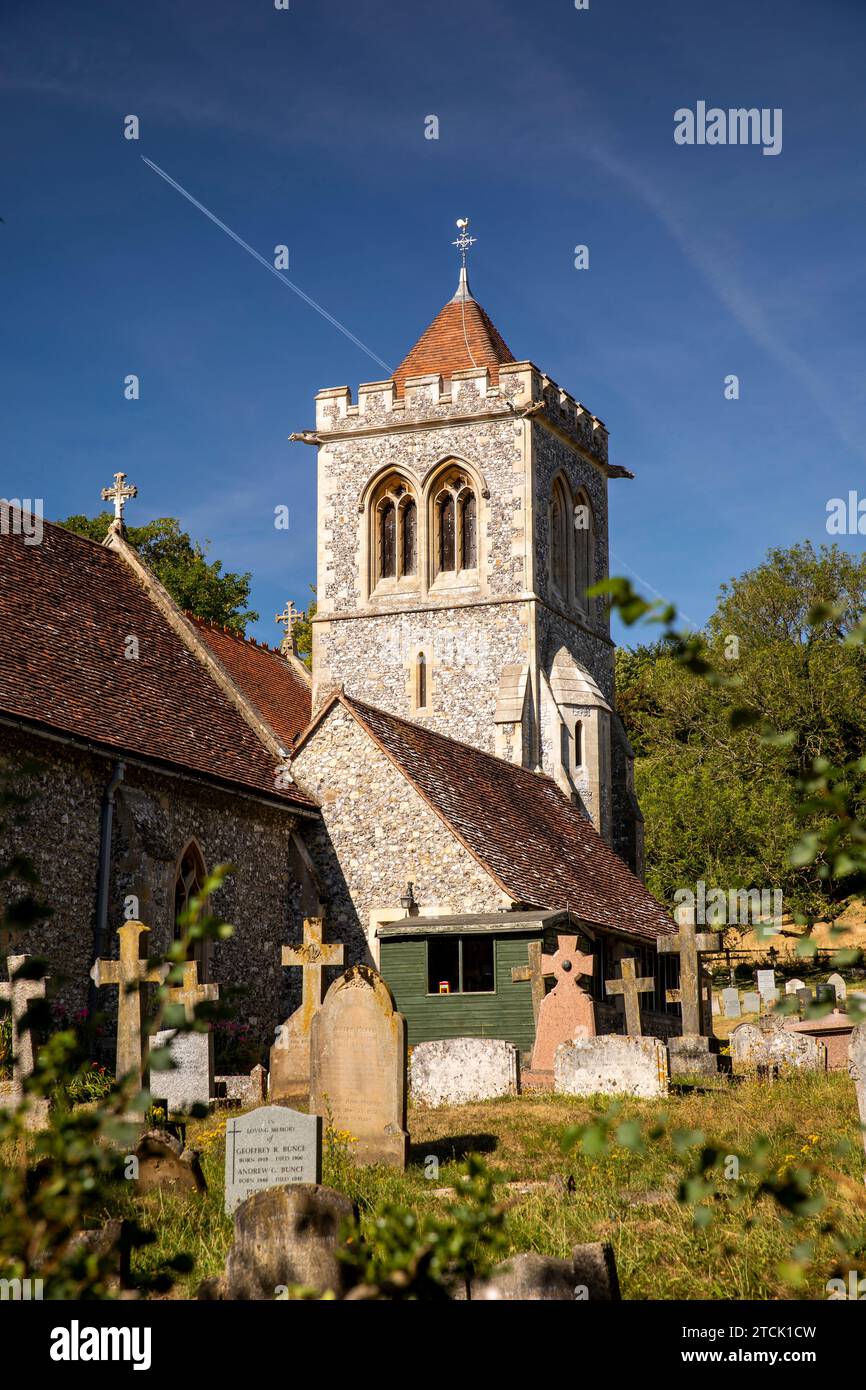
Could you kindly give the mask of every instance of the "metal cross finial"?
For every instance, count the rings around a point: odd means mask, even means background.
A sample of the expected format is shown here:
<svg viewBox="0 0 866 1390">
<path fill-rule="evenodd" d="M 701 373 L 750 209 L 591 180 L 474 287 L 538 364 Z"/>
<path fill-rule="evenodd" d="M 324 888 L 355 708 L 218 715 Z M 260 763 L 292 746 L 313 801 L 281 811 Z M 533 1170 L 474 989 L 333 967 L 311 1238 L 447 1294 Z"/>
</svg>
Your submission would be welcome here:
<svg viewBox="0 0 866 1390">
<path fill-rule="evenodd" d="M 472 299 L 468 281 L 467 254 L 470 247 L 475 243 L 476 239 L 468 234 L 469 218 L 459 218 L 456 223 L 459 233 L 458 237 L 452 244 L 460 250 L 461 260 L 461 266 L 458 287 L 453 299 L 458 302 Z M 470 351 L 470 358 L 475 366 Z"/>
<path fill-rule="evenodd" d="M 115 512 L 115 520 L 122 525 L 124 518 L 123 514 L 126 501 L 137 496 L 138 492 L 136 485 L 125 485 L 126 473 L 117 471 L 114 475 L 114 486 L 110 488 L 103 488 L 101 492 L 101 500 L 106 501 L 113 501 Z"/>
</svg>

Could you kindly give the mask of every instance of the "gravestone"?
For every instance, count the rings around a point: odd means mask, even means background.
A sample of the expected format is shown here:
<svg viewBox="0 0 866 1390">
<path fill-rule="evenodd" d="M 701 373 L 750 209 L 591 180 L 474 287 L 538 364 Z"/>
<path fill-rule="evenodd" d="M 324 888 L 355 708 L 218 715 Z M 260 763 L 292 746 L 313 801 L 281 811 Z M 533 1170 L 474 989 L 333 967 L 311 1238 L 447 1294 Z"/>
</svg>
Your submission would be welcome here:
<svg viewBox="0 0 866 1390">
<path fill-rule="evenodd" d="M 775 1072 L 794 1070 L 826 1070 L 826 1048 L 813 1037 L 786 1030 L 784 1016 L 765 1014 L 755 1023 L 742 1023 L 733 1030 L 730 1039 L 730 1051 L 733 1071 L 738 1074 L 760 1071 Z"/>
<path fill-rule="evenodd" d="M 756 973 L 756 978 L 758 991 L 762 997 L 773 1002 L 778 996 L 778 992 L 776 987 L 775 974 L 774 969 L 759 969 Z"/>
<path fill-rule="evenodd" d="M 165 964 L 150 970 L 140 955 L 142 936 L 151 930 L 140 921 L 129 920 L 118 929 L 119 945 L 119 959 L 96 959 L 89 974 L 97 987 L 116 986 L 118 990 L 116 1056 L 115 1073 L 118 1081 L 127 1076 L 133 1077 L 140 1088 L 142 1084 L 143 987 L 149 983 L 162 983 L 168 970 Z"/>
<path fill-rule="evenodd" d="M 519 1054 L 516 1045 L 498 1039 L 469 1037 L 423 1042 L 414 1047 L 411 1060 L 410 1084 L 413 1101 L 432 1106 L 459 1104 L 518 1094 L 519 1085 Z"/>
<path fill-rule="evenodd" d="M 599 1242 L 574 1247 L 571 1260 L 560 1259 L 531 1252 L 514 1255 L 494 1267 L 485 1278 L 472 1279 L 471 1301 L 620 1301 L 621 1297 L 613 1247 Z"/>
<path fill-rule="evenodd" d="M 759 1013 L 761 1008 L 761 995 L 753 991 L 745 994 L 743 1001 L 743 1012 L 747 1013 Z"/>
<path fill-rule="evenodd" d="M 794 978 L 787 981 L 785 985 L 785 991 L 786 995 L 797 994 L 799 990 L 807 988 L 802 980 Z"/>
<path fill-rule="evenodd" d="M 15 978 L 31 957 L 27 954 L 7 956 L 7 968 L 10 981 L 0 983 L 0 998 L 8 1002 L 10 1007 L 13 1081 L 13 1095 L 16 1099 L 21 1093 L 21 1083 L 33 1074 L 34 1067 L 34 1053 L 31 1029 L 25 1025 L 25 1016 L 33 1001 L 45 998 L 45 977 L 37 979 Z"/>
<path fill-rule="evenodd" d="M 605 982 L 607 994 L 623 997 L 626 1026 L 626 1033 L 631 1036 L 642 1036 L 640 1005 L 640 994 L 655 991 L 655 977 L 647 977 L 637 978 L 635 958 L 623 958 L 620 964 L 621 978 Z"/>
<path fill-rule="evenodd" d="M 701 1035 L 670 1036 L 667 1041 L 669 1072 L 671 1078 L 680 1078 L 688 1076 L 710 1076 L 718 1073 L 718 1056 L 710 1051 L 709 1040 Z"/>
<path fill-rule="evenodd" d="M 145 1133 L 140 1139 L 134 1151 L 137 1167 L 135 1186 L 137 1191 L 146 1192 L 159 1188 L 169 1188 L 178 1193 L 201 1194 L 208 1190 L 197 1151 L 184 1146 L 176 1136 L 164 1130 L 154 1129 Z"/>
<path fill-rule="evenodd" d="M 554 1089 L 557 1094 L 584 1096 L 597 1094 L 614 1095 L 627 1094 L 651 1098 L 667 1095 L 669 1076 L 667 1050 L 664 1044 L 657 1038 L 603 1035 L 562 1044 L 557 1050 L 554 1071 Z"/>
<path fill-rule="evenodd" d="M 722 1011 L 722 1007 L 719 993 L 713 992 L 712 997 L 712 1013 L 713 1017 L 721 1015 Z"/>
<path fill-rule="evenodd" d="M 226 1127 L 225 1176 L 225 1211 L 230 1214 L 253 1193 L 275 1187 L 296 1184 L 318 1184 L 321 1179 L 321 1144 L 322 1124 L 320 1116 L 297 1113 L 286 1106 L 264 1106 L 228 1121 Z"/>
<path fill-rule="evenodd" d="M 832 985 L 825 983 L 819 983 L 816 987 L 816 1003 L 820 1005 L 835 1005 L 836 1001 L 836 993 L 835 989 Z"/>
<path fill-rule="evenodd" d="M 855 1027 L 849 1041 L 849 1072 L 855 1084 L 864 1151 L 866 1151 L 866 1025 L 861 1024 Z"/>
<path fill-rule="evenodd" d="M 165 1101 L 169 1114 L 180 1114 L 196 1105 L 207 1105 L 214 1096 L 214 1063 L 213 1036 L 209 1028 L 204 1032 L 179 1032 L 169 1028 L 153 1034 L 151 1049 L 168 1047 L 175 1068 L 152 1072 L 151 1093 Z M 219 987 L 216 983 L 198 984 L 198 963 L 193 959 L 182 966 L 183 984 L 168 988 L 166 998 L 169 1005 L 183 1008 L 187 1022 L 194 1022 L 197 1004 L 219 1000 Z"/>
<path fill-rule="evenodd" d="M 153 1097 L 165 1102 L 168 1115 L 179 1115 L 189 1110 L 195 1105 L 209 1104 L 214 1088 L 213 1041 L 211 1033 L 184 1033 L 168 1029 L 159 1031 L 152 1036 L 151 1049 L 168 1048 L 175 1065 L 173 1069 L 152 1070 L 150 1084 Z"/>
<path fill-rule="evenodd" d="M 233 1301 L 286 1299 L 292 1286 L 301 1286 L 321 1296 L 331 1294 L 339 1299 L 346 1291 L 349 1267 L 339 1259 L 340 1245 L 358 1218 L 352 1203 L 343 1193 L 322 1185 L 298 1184 L 255 1193 L 240 1205 L 234 1215 L 234 1241 L 228 1253 L 223 1278 L 212 1282 L 207 1295 Z M 201 1289 L 198 1297 L 207 1296 Z"/>
<path fill-rule="evenodd" d="M 583 978 L 592 978 L 594 959 L 592 953 L 582 954 L 578 949 L 578 938 L 574 936 L 559 936 L 556 953 L 542 956 L 542 973 L 546 976 L 555 976 L 555 986 L 543 999 L 540 1006 L 531 1064 L 532 1072 L 548 1072 L 553 1070 L 556 1052 L 559 1045 L 576 1037 L 592 1037 L 596 1034 L 595 1013 L 591 994 L 583 989 L 578 981 Z"/>
<path fill-rule="evenodd" d="M 741 1014 L 741 1010 L 739 992 L 736 988 L 727 988 L 722 992 L 722 996 L 725 1016 L 729 1018 L 739 1018 Z"/>
<path fill-rule="evenodd" d="M 701 954 L 720 950 L 721 939 L 718 933 L 696 932 L 693 907 L 681 903 L 677 911 L 678 932 L 674 934 L 657 937 L 657 951 L 663 954 L 678 954 L 680 963 L 680 987 L 666 992 L 667 1002 L 678 1002 L 681 1007 L 683 1036 L 704 1035 L 711 1030 L 711 1019 L 707 1019 L 704 1007 L 704 986 Z"/>
<path fill-rule="evenodd" d="M 406 1125 L 407 1067 L 406 1026 L 404 1017 L 396 1011 L 392 995 L 385 981 L 370 966 L 353 966 L 330 987 L 321 1010 L 314 1015 L 311 1033 L 311 1110 L 323 1117 L 337 1130 L 347 1131 L 355 1139 L 349 1150 L 354 1161 L 361 1164 L 382 1163 L 405 1168 L 408 1144 Z"/>
<path fill-rule="evenodd" d="M 814 997 L 810 988 L 804 986 L 796 991 L 799 1006 L 801 1010 L 805 1012 L 810 1008 L 814 1001 Z"/>
<path fill-rule="evenodd" d="M 835 991 L 837 1001 L 845 1001 L 847 994 L 847 988 L 844 979 L 837 973 L 833 973 L 828 978 L 827 984 L 832 985 Z"/>
<path fill-rule="evenodd" d="M 327 967 L 341 965 L 344 959 L 343 945 L 339 943 L 327 944 L 323 942 L 323 918 L 311 917 L 304 920 L 304 940 L 299 946 L 283 946 L 281 959 L 283 967 L 300 967 L 302 971 L 302 1001 L 300 1007 L 279 1027 L 277 1040 L 270 1052 L 270 1096 L 272 1100 L 309 1093 L 310 1081 L 312 1019 L 322 1006 L 323 969 Z"/>
</svg>

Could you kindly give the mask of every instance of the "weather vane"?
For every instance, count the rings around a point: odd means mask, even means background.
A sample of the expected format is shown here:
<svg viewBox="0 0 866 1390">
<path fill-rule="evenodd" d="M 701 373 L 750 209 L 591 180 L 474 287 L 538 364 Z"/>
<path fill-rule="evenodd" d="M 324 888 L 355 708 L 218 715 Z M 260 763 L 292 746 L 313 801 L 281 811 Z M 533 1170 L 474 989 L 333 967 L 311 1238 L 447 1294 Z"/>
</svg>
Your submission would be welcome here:
<svg viewBox="0 0 866 1390">
<path fill-rule="evenodd" d="M 459 237 L 451 244 L 459 249 L 461 256 L 461 265 L 465 270 L 467 263 L 467 254 L 470 247 L 478 240 L 468 234 L 469 218 L 461 218 L 457 220 L 456 225 L 459 230 Z"/>
</svg>

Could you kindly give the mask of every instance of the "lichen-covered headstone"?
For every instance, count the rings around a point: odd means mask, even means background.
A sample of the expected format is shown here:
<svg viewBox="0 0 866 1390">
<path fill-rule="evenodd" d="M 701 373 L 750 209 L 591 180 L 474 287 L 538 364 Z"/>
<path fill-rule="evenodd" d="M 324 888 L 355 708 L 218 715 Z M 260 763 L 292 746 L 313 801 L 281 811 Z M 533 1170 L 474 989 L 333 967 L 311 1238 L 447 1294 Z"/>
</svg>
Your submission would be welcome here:
<svg viewBox="0 0 866 1390">
<path fill-rule="evenodd" d="M 747 1013 L 759 1013 L 761 1008 L 761 997 L 759 993 L 752 991 L 745 994 L 743 1001 L 743 1012 Z"/>
<path fill-rule="evenodd" d="M 554 1091 L 559 1094 L 584 1096 L 597 1094 L 614 1095 L 627 1094 L 650 1098 L 667 1095 L 669 1075 L 667 1048 L 658 1038 L 603 1035 L 594 1038 L 578 1039 L 557 1048 L 554 1071 Z"/>
<path fill-rule="evenodd" d="M 517 1094 L 519 1082 L 519 1053 L 515 1045 L 500 1039 L 468 1037 L 423 1042 L 413 1048 L 411 1063 L 411 1089 L 413 1101 L 432 1106 L 460 1104 Z"/>
<path fill-rule="evenodd" d="M 755 1023 L 742 1023 L 733 1030 L 730 1037 L 731 1066 L 735 1073 L 764 1072 L 771 1074 L 791 1070 L 826 1070 L 826 1048 L 813 1037 L 786 1030 L 784 1017 L 766 1013 Z"/>
<path fill-rule="evenodd" d="M 408 1145 L 406 1122 L 407 1068 L 406 1026 L 404 1017 L 396 1011 L 393 997 L 385 981 L 370 967 L 360 965 L 350 968 L 330 987 L 321 1009 L 313 1018 L 311 1032 L 311 1109 L 337 1130 L 351 1134 L 350 1156 L 359 1164 L 381 1163 L 405 1168 Z"/>
</svg>

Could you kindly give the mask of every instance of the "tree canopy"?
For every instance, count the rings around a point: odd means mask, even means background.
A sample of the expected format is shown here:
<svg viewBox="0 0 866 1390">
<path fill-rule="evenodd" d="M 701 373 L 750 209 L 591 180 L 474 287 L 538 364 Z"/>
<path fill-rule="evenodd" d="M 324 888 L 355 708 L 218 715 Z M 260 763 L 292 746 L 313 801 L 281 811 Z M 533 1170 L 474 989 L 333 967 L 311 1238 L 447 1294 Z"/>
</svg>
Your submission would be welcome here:
<svg viewBox="0 0 866 1390">
<path fill-rule="evenodd" d="M 786 907 L 812 918 L 836 916 L 845 898 L 865 885 L 848 877 L 843 885 L 816 872 L 816 865 L 792 863 L 789 848 L 806 829 L 820 830 L 823 818 L 820 800 L 802 812 L 803 786 L 820 760 L 842 767 L 861 758 L 866 744 L 866 656 L 862 645 L 846 641 L 866 611 L 866 557 L 807 542 L 785 549 L 771 549 L 762 564 L 722 586 L 718 604 L 703 633 L 708 661 L 736 681 L 689 680 L 669 635 L 654 643 L 616 652 L 618 705 L 636 754 L 635 786 L 645 819 L 648 887 L 670 903 L 677 887 L 692 886 L 700 879 L 722 887 L 782 888 Z M 768 739 L 761 725 L 786 731 L 783 737 Z M 751 711 L 747 724 L 736 718 L 741 706 Z"/>
<path fill-rule="evenodd" d="M 207 560 L 208 541 L 203 546 L 182 529 L 177 518 L 162 517 L 141 526 L 129 526 L 126 531 L 126 538 L 182 609 L 243 635 L 247 623 L 257 621 L 260 614 L 246 607 L 251 585 L 251 573 L 223 572 L 221 560 Z M 94 517 L 73 515 L 58 523 L 65 528 L 95 541 L 103 542 L 113 518 L 113 513 L 105 511 Z"/>
</svg>

